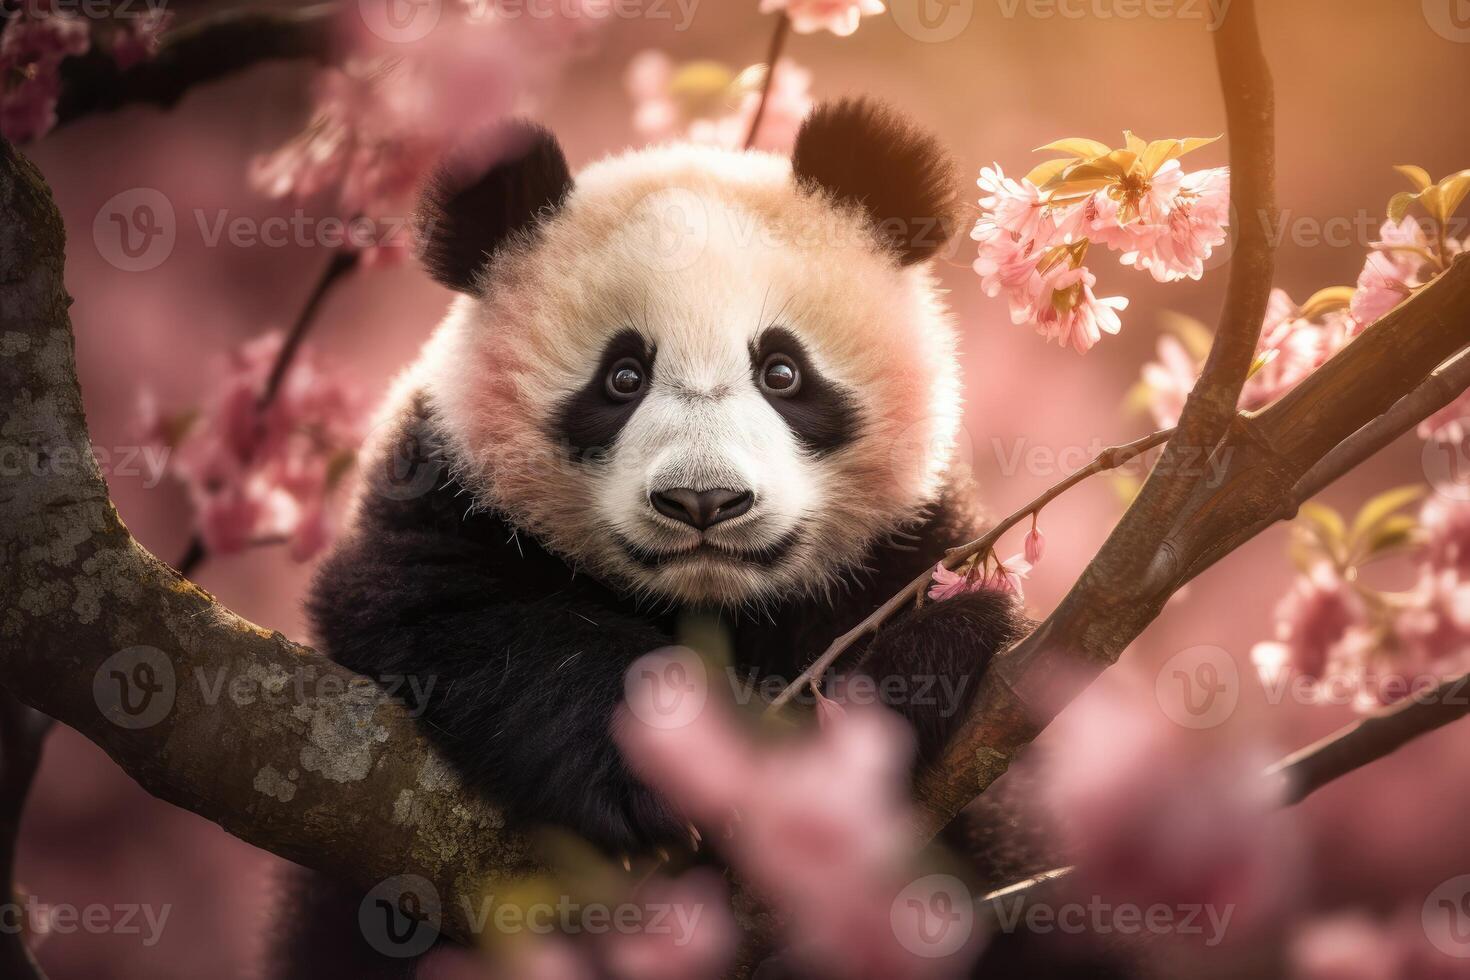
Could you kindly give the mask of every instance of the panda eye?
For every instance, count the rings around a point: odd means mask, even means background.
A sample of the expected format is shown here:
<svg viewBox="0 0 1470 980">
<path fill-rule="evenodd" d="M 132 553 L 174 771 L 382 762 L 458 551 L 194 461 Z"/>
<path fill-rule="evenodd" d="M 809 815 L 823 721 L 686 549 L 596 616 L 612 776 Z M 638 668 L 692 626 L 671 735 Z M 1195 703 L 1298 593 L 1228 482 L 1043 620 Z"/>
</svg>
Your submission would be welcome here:
<svg viewBox="0 0 1470 980">
<path fill-rule="evenodd" d="M 770 394 L 781 397 L 790 397 L 798 391 L 801 385 L 801 375 L 794 361 L 784 354 L 774 354 L 767 358 L 760 372 L 760 383 L 763 390 Z"/>
<path fill-rule="evenodd" d="M 616 401 L 629 401 L 641 393 L 645 385 L 645 373 L 641 364 L 635 358 L 623 358 L 612 365 L 606 378 L 606 389 L 609 396 Z"/>
</svg>

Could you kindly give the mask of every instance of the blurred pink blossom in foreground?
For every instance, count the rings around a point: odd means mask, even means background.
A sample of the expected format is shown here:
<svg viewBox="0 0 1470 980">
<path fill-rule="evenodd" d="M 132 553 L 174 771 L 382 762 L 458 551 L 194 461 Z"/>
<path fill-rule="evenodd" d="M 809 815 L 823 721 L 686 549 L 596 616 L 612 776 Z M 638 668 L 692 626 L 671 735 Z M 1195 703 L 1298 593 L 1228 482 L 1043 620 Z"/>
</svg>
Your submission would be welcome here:
<svg viewBox="0 0 1470 980">
<path fill-rule="evenodd" d="M 268 408 L 260 410 L 259 403 L 283 340 L 278 333 L 266 333 L 232 352 L 212 400 L 200 411 L 171 416 L 161 415 L 149 396 L 142 399 L 141 437 L 167 448 L 170 470 L 185 484 L 193 504 L 198 529 L 211 553 L 229 554 L 259 543 L 287 542 L 293 559 L 305 561 L 318 552 L 331 538 L 329 499 L 353 465 L 364 431 L 364 403 L 339 372 L 322 366 L 308 347 L 300 348 Z"/>
<path fill-rule="evenodd" d="M 685 724 L 662 728 L 645 720 L 659 717 L 658 708 L 687 693 L 668 686 L 665 664 L 679 653 L 661 650 L 633 665 L 638 677 L 657 679 L 653 685 L 633 685 L 613 729 L 630 763 L 649 784 L 709 832 L 705 835 L 744 880 L 784 916 L 793 954 L 824 975 L 888 980 L 956 975 L 978 951 L 970 935 L 947 956 L 925 957 L 911 952 L 895 923 L 894 906 L 902 892 L 915 883 L 913 821 L 906 790 L 912 738 L 904 723 L 884 709 L 849 707 L 800 739 L 764 747 L 753 743 L 724 704 L 710 700 Z"/>
<path fill-rule="evenodd" d="M 351 243 L 370 263 L 404 258 L 417 189 L 436 162 L 465 142 L 480 139 L 512 111 L 524 110 L 550 90 L 568 61 L 585 51 L 590 32 L 609 18 L 589 16 L 585 8 L 596 1 L 559 6 L 555 16 L 498 17 L 468 2 L 446 10 L 441 24 L 413 44 L 393 43 L 369 31 L 355 4 L 343 10 L 343 26 L 354 54 L 340 66 L 322 69 L 313 87 L 311 117 L 303 130 L 284 145 L 252 162 L 250 181 L 264 195 L 305 204 L 327 195 L 330 212 L 342 219 L 362 219 Z"/>
<path fill-rule="evenodd" d="M 155 57 L 162 42 L 162 34 L 171 26 L 174 16 L 173 12 L 155 7 L 121 19 L 111 41 L 110 53 L 120 69 L 125 70 Z"/>
<path fill-rule="evenodd" d="M 1208 907 L 1232 936 L 1266 923 L 1282 901 L 1292 846 L 1276 813 L 1279 788 L 1261 775 L 1272 754 L 1259 744 L 1240 744 L 1238 732 L 1187 729 L 1171 721 L 1151 699 L 1139 704 L 1099 687 L 1062 712 L 1052 726 L 1039 782 L 1046 809 L 1062 842 L 1062 851 L 1077 867 L 1063 886 L 1075 897 L 1148 908 L 1161 903 L 1172 908 Z"/>
<path fill-rule="evenodd" d="M 1388 919 L 1377 919 L 1363 912 L 1343 912 L 1310 921 L 1299 927 L 1289 946 L 1290 980 L 1470 980 L 1470 959 L 1453 957 L 1434 948 L 1429 941 L 1420 908 L 1406 909 Z"/>
<path fill-rule="evenodd" d="M 861 17 L 882 14 L 886 9 L 881 0 L 761 0 L 759 9 L 762 14 L 783 10 L 790 19 L 792 28 L 797 33 L 804 34 L 824 30 L 843 37 L 853 34 L 858 28 Z"/>
<path fill-rule="evenodd" d="M 699 61 L 676 65 L 664 52 L 650 49 L 635 56 L 625 75 L 625 86 L 635 105 L 633 126 L 643 138 L 654 142 L 685 140 L 736 149 L 743 147 L 759 106 L 764 72 L 758 65 L 737 73 L 717 62 Z M 803 120 L 812 108 L 811 73 L 785 57 L 777 62 L 766 106 L 753 148 L 777 152 L 790 152 Z"/>
</svg>

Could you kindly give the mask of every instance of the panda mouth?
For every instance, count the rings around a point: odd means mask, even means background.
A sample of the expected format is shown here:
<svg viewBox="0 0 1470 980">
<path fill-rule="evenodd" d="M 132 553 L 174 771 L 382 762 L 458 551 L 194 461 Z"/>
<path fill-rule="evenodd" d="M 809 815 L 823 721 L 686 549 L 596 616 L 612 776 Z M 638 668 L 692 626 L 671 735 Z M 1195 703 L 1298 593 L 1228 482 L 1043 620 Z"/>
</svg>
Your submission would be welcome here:
<svg viewBox="0 0 1470 980">
<path fill-rule="evenodd" d="M 679 563 L 703 558 L 729 561 L 743 564 L 772 565 L 786 558 L 799 539 L 799 532 L 792 530 L 773 543 L 758 548 L 742 549 L 713 543 L 706 540 L 691 548 L 670 551 L 654 549 L 639 545 L 619 536 L 617 540 L 631 559 L 644 568 L 656 569 Z"/>
</svg>

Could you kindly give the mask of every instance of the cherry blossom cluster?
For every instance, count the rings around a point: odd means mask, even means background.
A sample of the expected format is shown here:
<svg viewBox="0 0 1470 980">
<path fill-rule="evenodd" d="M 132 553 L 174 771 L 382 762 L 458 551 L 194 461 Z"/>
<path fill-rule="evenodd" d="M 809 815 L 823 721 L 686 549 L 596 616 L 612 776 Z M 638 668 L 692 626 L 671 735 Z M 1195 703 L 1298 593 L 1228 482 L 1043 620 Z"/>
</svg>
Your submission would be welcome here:
<svg viewBox="0 0 1470 980">
<path fill-rule="evenodd" d="M 1470 670 L 1470 501 L 1432 494 L 1415 516 L 1401 511 L 1422 492 L 1410 486 L 1372 499 L 1350 524 L 1330 509 L 1318 503 L 1304 508 L 1294 547 L 1301 573 L 1275 610 L 1275 639 L 1255 645 L 1251 657 L 1269 689 L 1301 681 L 1308 699 L 1320 703 L 1349 703 L 1365 711 L 1419 692 L 1439 679 Z M 1363 567 L 1389 557 L 1408 557 L 1416 579 L 1407 591 L 1382 591 L 1364 582 Z"/>
<path fill-rule="evenodd" d="M 677 65 L 662 51 L 648 50 L 634 57 L 625 75 L 625 86 L 635 105 L 634 127 L 642 137 L 653 142 L 683 140 L 735 149 L 743 148 L 760 104 L 766 69 L 756 64 L 738 73 L 718 62 L 701 60 Z M 775 152 L 790 152 L 802 122 L 812 109 L 811 73 L 787 58 L 776 63 L 753 148 Z"/>
<path fill-rule="evenodd" d="M 594 29 L 606 20 L 566 4 L 557 5 L 556 17 L 495 18 L 492 5 L 462 0 L 447 9 L 441 25 L 414 43 L 392 43 L 366 29 L 354 5 L 342 12 L 353 55 L 339 65 L 321 70 L 312 87 L 312 110 L 305 128 L 274 151 L 255 158 L 248 176 L 253 187 L 268 197 L 289 199 L 300 205 L 326 207 L 343 220 L 364 219 L 381 224 L 386 232 L 361 249 L 367 265 L 403 259 L 411 242 L 407 229 L 417 190 L 431 169 L 452 151 L 494 152 L 494 147 L 471 146 L 491 132 L 494 124 L 550 89 L 568 61 L 586 51 Z M 598 0 L 579 0 L 584 7 Z"/>
<path fill-rule="evenodd" d="M 1006 298 L 1013 324 L 1030 324 L 1045 338 L 1085 354 L 1106 334 L 1116 334 L 1122 326 L 1118 313 L 1128 306 L 1126 296 L 1097 297 L 1097 278 L 1086 263 L 1093 244 L 1118 253 L 1121 264 L 1150 274 L 1159 282 L 1202 278 L 1205 262 L 1225 240 L 1229 216 L 1229 175 L 1226 167 L 1184 172 L 1178 158 L 1214 141 L 1205 138 L 1145 142 L 1129 133 L 1124 148 L 1116 150 L 1094 140 L 1064 139 L 1040 148 L 1067 155 L 1044 163 L 1019 180 L 1005 175 L 999 165 L 980 171 L 981 213 L 971 236 L 979 245 L 974 267 L 988 296 Z"/>
<path fill-rule="evenodd" d="M 93 41 L 90 27 L 84 18 L 39 0 L 32 0 L 24 10 L 12 14 L 0 30 L 0 136 L 17 143 L 41 138 L 57 124 L 56 109 L 61 93 L 61 64 L 66 58 L 83 56 L 91 50 Z M 107 49 L 118 67 L 124 70 L 155 56 L 163 33 L 172 20 L 172 14 L 160 8 L 119 18 L 113 23 Z"/>
<path fill-rule="evenodd" d="M 146 394 L 141 405 L 140 433 L 144 440 L 168 448 L 169 469 L 187 490 L 201 538 L 212 554 L 231 554 L 259 544 L 286 543 L 294 560 L 305 561 L 316 554 L 330 541 L 333 525 L 331 507 L 338 489 L 352 469 L 365 431 L 365 402 L 340 372 L 322 365 L 311 349 L 304 346 L 290 363 L 268 405 L 262 403 L 283 342 L 279 333 L 267 333 L 230 352 L 212 400 L 198 410 L 164 415 Z"/>
</svg>

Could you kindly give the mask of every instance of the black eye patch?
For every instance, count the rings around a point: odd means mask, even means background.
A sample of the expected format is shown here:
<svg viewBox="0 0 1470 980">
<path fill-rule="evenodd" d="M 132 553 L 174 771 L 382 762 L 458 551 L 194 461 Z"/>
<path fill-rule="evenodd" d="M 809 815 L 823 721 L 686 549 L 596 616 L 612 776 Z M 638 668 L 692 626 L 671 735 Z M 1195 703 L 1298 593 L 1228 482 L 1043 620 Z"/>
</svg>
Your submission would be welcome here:
<svg viewBox="0 0 1470 980">
<path fill-rule="evenodd" d="M 752 379 L 760 389 L 760 373 L 767 359 L 773 354 L 782 354 L 791 359 L 800 374 L 800 386 L 795 394 L 785 397 L 766 396 L 769 402 L 807 450 L 819 455 L 836 451 L 855 439 L 860 419 L 856 402 L 842 387 L 819 373 L 800 340 L 785 327 L 772 327 L 763 331 L 750 345 Z"/>
<path fill-rule="evenodd" d="M 606 345 L 597 365 L 582 388 L 567 398 L 556 415 L 556 434 L 581 458 L 594 461 L 601 451 L 609 448 L 636 410 L 652 379 L 656 348 L 638 332 L 630 328 L 615 334 Z M 629 358 L 639 361 L 646 375 L 643 391 L 628 400 L 615 400 L 608 395 L 607 376 L 614 365 Z"/>
</svg>

